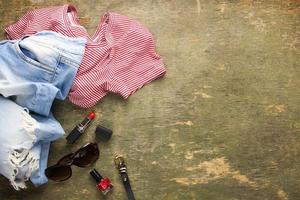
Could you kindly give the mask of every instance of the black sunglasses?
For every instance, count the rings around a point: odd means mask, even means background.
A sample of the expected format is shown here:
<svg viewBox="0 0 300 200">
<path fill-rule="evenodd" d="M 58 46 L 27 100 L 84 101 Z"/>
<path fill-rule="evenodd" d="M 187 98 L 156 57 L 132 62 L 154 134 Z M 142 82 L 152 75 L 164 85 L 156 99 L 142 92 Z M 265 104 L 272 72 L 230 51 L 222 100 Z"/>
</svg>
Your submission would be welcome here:
<svg viewBox="0 0 300 200">
<path fill-rule="evenodd" d="M 71 153 L 61 158 L 55 165 L 48 167 L 45 171 L 46 176 L 50 179 L 58 182 L 67 180 L 71 177 L 72 173 L 71 165 L 75 165 L 79 167 L 87 167 L 94 163 L 99 157 L 99 151 L 98 147 L 96 143 L 88 143 L 73 153 Z"/>
</svg>

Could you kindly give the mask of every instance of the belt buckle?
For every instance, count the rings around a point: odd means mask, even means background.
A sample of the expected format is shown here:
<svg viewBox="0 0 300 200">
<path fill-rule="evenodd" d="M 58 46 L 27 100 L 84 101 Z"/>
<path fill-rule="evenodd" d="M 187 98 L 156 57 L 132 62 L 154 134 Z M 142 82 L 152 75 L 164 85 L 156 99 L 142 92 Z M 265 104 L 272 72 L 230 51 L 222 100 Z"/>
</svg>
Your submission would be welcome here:
<svg viewBox="0 0 300 200">
<path fill-rule="evenodd" d="M 116 154 L 114 159 L 115 167 L 121 172 L 119 173 L 126 172 L 126 167 L 124 157 L 121 155 Z"/>
</svg>

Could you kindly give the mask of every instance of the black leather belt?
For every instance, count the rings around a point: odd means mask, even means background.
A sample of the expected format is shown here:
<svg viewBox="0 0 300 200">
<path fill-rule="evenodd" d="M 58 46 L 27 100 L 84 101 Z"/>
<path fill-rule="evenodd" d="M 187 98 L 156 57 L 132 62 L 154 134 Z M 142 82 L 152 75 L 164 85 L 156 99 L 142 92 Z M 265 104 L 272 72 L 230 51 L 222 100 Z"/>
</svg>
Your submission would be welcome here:
<svg viewBox="0 0 300 200">
<path fill-rule="evenodd" d="M 128 199 L 129 200 L 135 200 L 135 198 L 132 190 L 131 187 L 128 175 L 127 174 L 127 170 L 125 162 L 123 157 L 119 155 L 116 155 L 114 160 L 116 168 L 119 170 L 119 173 L 121 177 L 123 184 L 127 193 Z"/>
</svg>

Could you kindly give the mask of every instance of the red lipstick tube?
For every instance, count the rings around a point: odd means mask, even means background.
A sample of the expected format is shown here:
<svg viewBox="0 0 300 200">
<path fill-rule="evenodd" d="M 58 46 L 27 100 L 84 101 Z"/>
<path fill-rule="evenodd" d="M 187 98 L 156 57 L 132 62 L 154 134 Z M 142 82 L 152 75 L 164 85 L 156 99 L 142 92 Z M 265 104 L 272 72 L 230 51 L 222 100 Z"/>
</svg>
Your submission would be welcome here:
<svg viewBox="0 0 300 200">
<path fill-rule="evenodd" d="M 93 112 L 92 112 L 86 117 L 85 117 L 83 121 L 74 128 L 66 138 L 67 139 L 67 143 L 72 144 L 83 134 L 92 121 L 95 117 L 95 113 Z"/>
<path fill-rule="evenodd" d="M 77 130 L 82 133 L 83 133 L 91 122 L 95 117 L 95 113 L 93 112 L 92 112 L 88 115 L 89 116 L 85 118 L 81 123 L 77 125 Z"/>
</svg>

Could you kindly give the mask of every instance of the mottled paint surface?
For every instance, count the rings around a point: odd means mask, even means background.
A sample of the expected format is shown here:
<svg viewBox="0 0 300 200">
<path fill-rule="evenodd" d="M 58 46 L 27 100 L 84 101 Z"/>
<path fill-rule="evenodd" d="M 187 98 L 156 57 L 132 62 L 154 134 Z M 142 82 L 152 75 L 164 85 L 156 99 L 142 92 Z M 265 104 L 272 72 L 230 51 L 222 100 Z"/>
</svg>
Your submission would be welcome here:
<svg viewBox="0 0 300 200">
<path fill-rule="evenodd" d="M 127 199 L 123 188 L 113 164 L 113 153 L 122 153 L 126 158 L 133 189 L 137 199 L 150 200 L 156 199 L 169 200 L 300 200 L 300 68 L 300 0 L 222 0 L 153 0 L 149 1 L 135 0 L 124 1 L 118 0 L 89 1 L 1 0 L 0 5 L 0 23 L 1 29 L 6 25 L 14 22 L 28 10 L 53 5 L 59 5 L 70 2 L 76 5 L 82 23 L 92 35 L 102 14 L 108 10 L 118 12 L 138 20 L 149 28 L 157 40 L 157 51 L 163 58 L 168 72 L 165 78 L 146 86 L 125 101 L 116 95 L 108 95 L 93 108 L 86 110 L 74 106 L 67 102 L 56 102 L 54 106 L 54 114 L 68 133 L 92 109 L 98 114 L 95 121 L 84 136 L 74 146 L 67 146 L 64 139 L 59 140 L 52 144 L 50 155 L 49 164 L 54 164 L 59 157 L 75 150 L 83 144 L 95 140 L 94 132 L 97 122 L 114 130 L 113 138 L 107 144 L 99 141 L 101 155 L 95 167 L 105 175 L 111 178 L 114 184 L 114 192 L 107 199 Z M 76 200 L 89 199 L 94 200 L 103 198 L 88 173 L 90 169 L 73 168 L 73 177 L 64 183 L 50 183 L 39 188 L 30 186 L 28 190 L 21 192 L 14 192 L 4 178 L 0 177 L 0 200 L 50 200 L 57 199 Z"/>
</svg>

